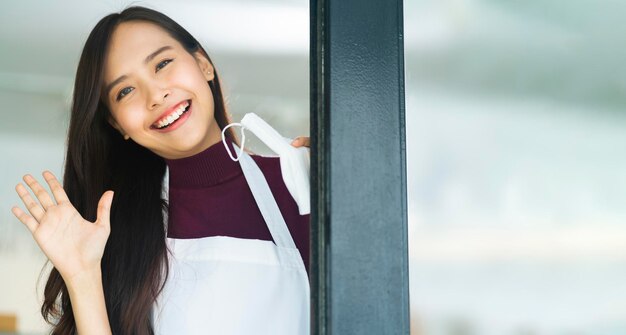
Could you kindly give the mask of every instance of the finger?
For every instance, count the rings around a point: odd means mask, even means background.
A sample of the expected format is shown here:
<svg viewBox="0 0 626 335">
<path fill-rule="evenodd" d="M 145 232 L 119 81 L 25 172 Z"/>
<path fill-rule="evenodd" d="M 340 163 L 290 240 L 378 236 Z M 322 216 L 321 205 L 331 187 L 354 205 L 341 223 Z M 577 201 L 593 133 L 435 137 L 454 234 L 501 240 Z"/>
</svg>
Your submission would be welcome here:
<svg viewBox="0 0 626 335">
<path fill-rule="evenodd" d="M 20 183 L 15 188 L 22 201 L 33 217 L 39 222 L 45 214 L 44 209 L 33 199 L 28 191 L 25 186 Z"/>
<path fill-rule="evenodd" d="M 50 187 L 50 188 L 57 203 L 60 204 L 66 202 L 70 202 L 68 197 L 61 184 L 57 179 L 52 173 L 48 171 L 44 171 L 43 176 L 46 181 Z"/>
<path fill-rule="evenodd" d="M 28 228 L 32 235 L 35 231 L 38 227 L 38 223 L 33 217 L 29 215 L 17 206 L 13 206 L 11 210 L 14 215 Z"/>
<path fill-rule="evenodd" d="M 307 146 L 305 147 L 310 147 L 310 137 L 300 136 L 298 136 L 293 140 L 291 144 L 296 147 Z"/>
<path fill-rule="evenodd" d="M 110 228 L 110 211 L 114 193 L 113 191 L 106 191 L 102 196 L 99 201 L 97 209 L 97 217 L 96 224 L 105 226 Z"/>
<path fill-rule="evenodd" d="M 32 190 L 35 195 L 45 210 L 55 205 L 54 201 L 52 199 L 49 194 L 32 176 L 27 174 L 22 178 L 28 185 Z"/>
<path fill-rule="evenodd" d="M 293 140 L 291 144 L 296 147 L 298 147 L 302 146 L 304 142 L 303 137 L 299 136 Z"/>
</svg>

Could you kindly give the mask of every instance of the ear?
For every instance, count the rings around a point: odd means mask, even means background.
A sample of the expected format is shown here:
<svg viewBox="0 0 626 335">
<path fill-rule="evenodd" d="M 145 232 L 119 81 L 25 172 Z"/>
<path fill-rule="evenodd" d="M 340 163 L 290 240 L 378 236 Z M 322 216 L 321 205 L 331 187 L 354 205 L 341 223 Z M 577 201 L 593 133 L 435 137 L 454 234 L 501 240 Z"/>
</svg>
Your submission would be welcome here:
<svg viewBox="0 0 626 335">
<path fill-rule="evenodd" d="M 130 137 L 120 126 L 110 114 L 108 117 L 107 115 L 107 121 L 113 128 L 117 129 L 125 140 L 128 140 Z"/>
<path fill-rule="evenodd" d="M 123 130 L 122 132 L 121 128 L 117 122 L 111 115 L 107 116 L 107 122 L 114 128 L 119 131 L 123 133 Z"/>
<path fill-rule="evenodd" d="M 129 137 L 123 130 L 119 125 L 115 119 L 111 116 L 107 116 L 107 120 L 110 125 L 118 131 L 119 131 L 124 138 L 124 139 L 128 139 Z"/>
<path fill-rule="evenodd" d="M 199 67 L 207 81 L 212 81 L 215 77 L 214 69 L 212 65 L 207 58 L 202 52 L 203 51 L 197 50 L 199 51 L 194 52 L 194 58 L 195 58 L 197 62 Z"/>
</svg>

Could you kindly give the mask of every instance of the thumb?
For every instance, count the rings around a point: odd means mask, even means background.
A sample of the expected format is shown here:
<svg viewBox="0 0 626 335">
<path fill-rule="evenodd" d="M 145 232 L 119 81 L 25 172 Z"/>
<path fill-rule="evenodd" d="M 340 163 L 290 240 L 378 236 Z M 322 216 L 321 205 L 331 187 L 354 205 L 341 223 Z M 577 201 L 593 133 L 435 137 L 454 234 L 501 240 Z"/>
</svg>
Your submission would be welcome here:
<svg viewBox="0 0 626 335">
<path fill-rule="evenodd" d="M 97 217 L 96 224 L 100 225 L 104 225 L 110 228 L 110 211 L 114 193 L 113 191 L 106 191 L 102 196 L 99 201 L 97 209 Z"/>
</svg>

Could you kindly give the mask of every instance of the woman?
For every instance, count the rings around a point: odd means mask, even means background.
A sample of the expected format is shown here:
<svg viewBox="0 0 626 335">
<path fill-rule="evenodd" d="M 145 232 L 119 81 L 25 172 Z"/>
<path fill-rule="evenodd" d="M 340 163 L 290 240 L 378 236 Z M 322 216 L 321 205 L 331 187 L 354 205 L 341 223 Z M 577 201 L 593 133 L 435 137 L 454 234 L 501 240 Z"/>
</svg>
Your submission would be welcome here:
<svg viewBox="0 0 626 335">
<path fill-rule="evenodd" d="M 221 142 L 221 132 L 229 123 L 216 70 L 207 53 L 185 29 L 163 14 L 143 7 L 133 7 L 105 17 L 94 27 L 85 43 L 76 74 L 63 185 L 49 172 L 42 173 L 52 192 L 52 196 L 29 174 L 23 178 L 37 198 L 32 198 L 24 185 L 20 184 L 15 188 L 31 215 L 14 206 L 12 211 L 27 227 L 54 267 L 45 287 L 42 315 L 53 327 L 53 334 L 150 334 L 154 333 L 279 334 L 308 333 L 308 282 L 305 264 L 308 259 L 308 214 L 301 217 L 283 182 L 277 158 L 253 156 L 243 152 L 239 163 L 231 160 Z M 234 152 L 238 142 L 230 127 L 225 131 L 226 145 Z M 291 145 L 308 147 L 308 138 L 299 138 Z M 168 185 L 169 204 L 161 195 Z"/>
</svg>

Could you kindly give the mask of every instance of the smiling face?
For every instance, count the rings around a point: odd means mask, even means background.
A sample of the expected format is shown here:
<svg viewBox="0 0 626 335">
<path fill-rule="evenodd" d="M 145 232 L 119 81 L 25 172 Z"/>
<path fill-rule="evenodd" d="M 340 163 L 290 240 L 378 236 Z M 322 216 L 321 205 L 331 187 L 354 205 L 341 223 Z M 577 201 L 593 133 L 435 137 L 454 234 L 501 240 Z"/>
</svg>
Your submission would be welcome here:
<svg viewBox="0 0 626 335">
<path fill-rule="evenodd" d="M 221 131 L 214 117 L 214 101 L 208 82 L 214 79 L 214 70 L 207 58 L 199 51 L 193 54 L 188 53 L 180 43 L 157 25 L 141 21 L 132 21 L 119 24 L 112 34 L 108 52 L 105 59 L 104 80 L 102 99 L 111 112 L 109 123 L 119 131 L 140 145 L 167 159 L 176 159 L 190 156 L 200 152 L 221 140 Z"/>
</svg>

